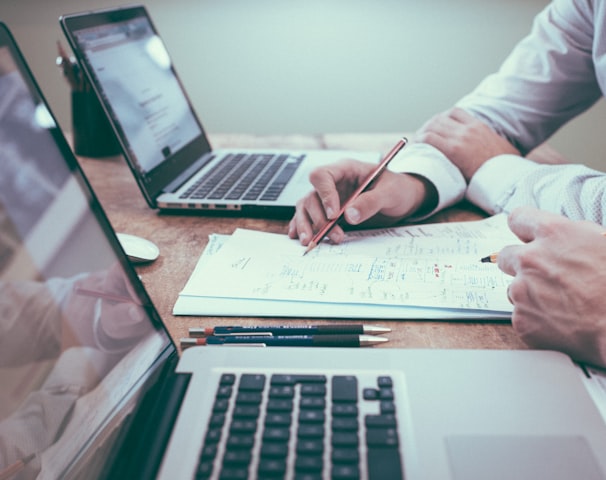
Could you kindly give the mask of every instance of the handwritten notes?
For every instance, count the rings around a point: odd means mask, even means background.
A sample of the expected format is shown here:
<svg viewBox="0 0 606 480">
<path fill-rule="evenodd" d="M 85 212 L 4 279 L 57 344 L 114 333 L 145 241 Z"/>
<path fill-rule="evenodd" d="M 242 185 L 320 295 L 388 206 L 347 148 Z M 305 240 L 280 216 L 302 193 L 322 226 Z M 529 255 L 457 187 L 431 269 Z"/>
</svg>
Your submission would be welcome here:
<svg viewBox="0 0 606 480">
<path fill-rule="evenodd" d="M 506 288 L 511 280 L 494 265 L 479 262 L 480 258 L 496 251 L 508 244 L 519 242 L 508 229 L 503 215 L 481 221 L 410 226 L 387 229 L 350 232 L 344 242 L 338 245 L 323 243 L 303 257 L 304 246 L 284 235 L 239 229 L 230 236 L 213 236 L 192 275 L 179 296 L 173 313 L 185 315 L 316 316 L 354 318 L 358 317 L 393 318 L 509 318 L 511 306 L 506 297 Z"/>
</svg>

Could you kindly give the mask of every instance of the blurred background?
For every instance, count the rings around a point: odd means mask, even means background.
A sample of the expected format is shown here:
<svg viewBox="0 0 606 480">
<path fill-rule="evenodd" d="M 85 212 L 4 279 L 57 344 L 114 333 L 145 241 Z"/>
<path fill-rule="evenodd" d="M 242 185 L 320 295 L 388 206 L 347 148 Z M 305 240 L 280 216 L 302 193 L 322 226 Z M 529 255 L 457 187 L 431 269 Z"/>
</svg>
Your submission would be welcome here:
<svg viewBox="0 0 606 480">
<path fill-rule="evenodd" d="M 545 0 L 300 0 L 148 0 L 141 2 L 147 6 L 206 130 L 210 133 L 250 133 L 254 134 L 390 132 L 412 132 L 432 115 L 448 108 L 459 98 L 470 91 L 484 76 L 496 70 L 515 43 L 529 32 L 534 16 L 550 2 Z M 55 63 L 58 39 L 68 48 L 57 19 L 61 14 L 120 5 L 116 1 L 96 0 L 0 0 L 0 17 L 12 30 L 62 127 L 71 131 L 71 118 L 68 87 Z M 606 110 L 603 99 L 588 112 L 564 127 L 549 142 L 572 161 L 606 171 L 605 138 Z"/>
</svg>

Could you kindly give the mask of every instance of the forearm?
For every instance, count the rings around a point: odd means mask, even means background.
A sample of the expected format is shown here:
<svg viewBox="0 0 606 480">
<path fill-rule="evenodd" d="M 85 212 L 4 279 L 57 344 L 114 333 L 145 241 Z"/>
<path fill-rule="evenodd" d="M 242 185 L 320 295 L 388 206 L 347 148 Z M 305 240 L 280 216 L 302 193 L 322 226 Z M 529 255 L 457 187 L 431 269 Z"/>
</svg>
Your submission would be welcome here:
<svg viewBox="0 0 606 480">
<path fill-rule="evenodd" d="M 482 166 L 472 179 L 466 194 L 467 199 L 491 214 L 503 212 L 508 213 L 520 206 L 534 206 L 540 209 L 563 215 L 572 219 L 583 219 L 606 225 L 606 208 L 604 202 L 606 195 L 606 174 L 581 165 L 572 164 L 562 165 L 548 165 L 538 164 L 522 158 L 510 155 L 502 155 L 493 159 Z"/>
</svg>

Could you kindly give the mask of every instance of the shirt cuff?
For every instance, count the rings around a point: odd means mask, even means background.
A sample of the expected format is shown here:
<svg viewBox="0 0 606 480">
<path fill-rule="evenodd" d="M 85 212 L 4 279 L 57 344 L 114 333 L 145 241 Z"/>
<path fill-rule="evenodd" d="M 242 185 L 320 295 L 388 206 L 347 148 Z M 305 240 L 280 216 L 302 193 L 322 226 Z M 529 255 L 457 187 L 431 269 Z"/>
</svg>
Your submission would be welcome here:
<svg viewBox="0 0 606 480">
<path fill-rule="evenodd" d="M 504 207 L 509 199 L 513 194 L 519 181 L 531 171 L 541 166 L 532 161 L 516 155 L 505 154 L 494 157 L 483 164 L 476 172 L 472 178 L 466 191 L 465 198 L 485 211 L 490 214 L 500 213 L 504 211 Z"/>
<path fill-rule="evenodd" d="M 437 149 L 427 144 L 415 143 L 410 145 L 398 154 L 390 163 L 388 167 L 392 172 L 414 174 L 425 178 L 435 186 L 438 194 L 438 203 L 434 210 L 421 216 L 411 216 L 411 220 L 421 220 L 428 217 L 441 210 L 462 200 L 466 189 L 466 182 L 458 168 L 453 164 Z"/>
</svg>

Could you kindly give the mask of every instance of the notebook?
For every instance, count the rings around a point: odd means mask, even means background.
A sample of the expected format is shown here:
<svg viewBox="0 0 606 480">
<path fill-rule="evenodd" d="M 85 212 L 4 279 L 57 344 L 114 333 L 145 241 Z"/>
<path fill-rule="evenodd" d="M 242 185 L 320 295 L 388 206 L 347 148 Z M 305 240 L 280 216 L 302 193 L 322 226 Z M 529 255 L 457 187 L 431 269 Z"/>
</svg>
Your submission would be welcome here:
<svg viewBox="0 0 606 480">
<path fill-rule="evenodd" d="M 292 216 L 296 202 L 312 189 L 308 176 L 313 168 L 347 158 L 355 158 L 368 161 L 379 161 L 379 153 L 320 150 L 302 151 L 257 150 L 213 150 L 194 109 L 178 77 L 168 52 L 145 7 L 134 6 L 62 16 L 61 24 L 73 50 L 99 97 L 119 140 L 125 157 L 150 207 L 168 210 L 185 209 L 255 216 L 282 217 Z M 258 112 L 263 115 L 272 113 Z"/>
<path fill-rule="evenodd" d="M 606 425 L 588 389 L 589 376 L 565 356 L 555 352 L 373 348 L 221 347 L 191 347 L 180 356 L 144 287 L 129 263 L 103 210 L 78 165 L 4 23 L 0 28 L 0 263 L 0 479 L 140 478 L 180 479 L 257 478 L 466 479 L 606 478 Z"/>
</svg>

